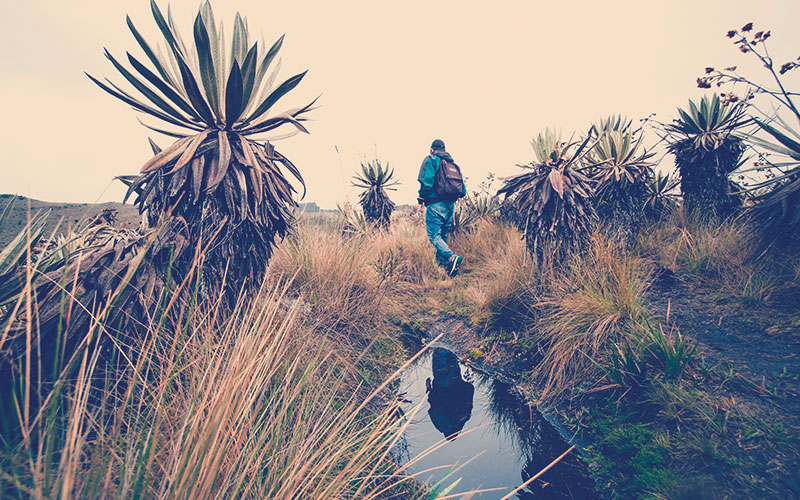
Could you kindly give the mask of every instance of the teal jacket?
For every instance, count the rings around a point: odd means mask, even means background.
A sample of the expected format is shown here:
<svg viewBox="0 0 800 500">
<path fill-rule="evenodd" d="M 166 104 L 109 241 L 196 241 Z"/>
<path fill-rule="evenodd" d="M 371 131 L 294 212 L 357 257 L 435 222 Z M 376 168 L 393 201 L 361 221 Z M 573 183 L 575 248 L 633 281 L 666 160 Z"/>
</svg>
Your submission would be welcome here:
<svg viewBox="0 0 800 500">
<path fill-rule="evenodd" d="M 419 171 L 418 178 L 420 185 L 418 193 L 418 202 L 426 206 L 443 200 L 438 197 L 434 189 L 434 181 L 441 162 L 441 156 L 448 161 L 453 162 L 452 156 L 445 151 L 436 151 L 435 154 L 428 155 L 423 161 Z M 466 195 L 466 185 L 465 183 L 462 194 Z"/>
</svg>

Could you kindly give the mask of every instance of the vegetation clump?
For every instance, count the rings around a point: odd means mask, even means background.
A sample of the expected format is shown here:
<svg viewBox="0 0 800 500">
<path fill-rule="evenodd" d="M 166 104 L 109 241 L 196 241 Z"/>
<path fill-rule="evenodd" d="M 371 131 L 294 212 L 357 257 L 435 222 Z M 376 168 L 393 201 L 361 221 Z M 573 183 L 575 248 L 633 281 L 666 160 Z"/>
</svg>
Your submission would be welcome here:
<svg viewBox="0 0 800 500">
<path fill-rule="evenodd" d="M 225 46 L 222 26 L 217 26 L 209 1 L 202 5 L 195 19 L 192 45 L 185 44 L 170 16 L 165 17 L 153 0 L 152 13 L 166 44 L 167 58 L 158 54 L 128 19 L 128 27 L 151 64 L 151 69 L 128 53 L 128 61 L 133 71 L 127 69 L 106 50 L 106 56 L 123 77 L 142 96 L 138 98 L 110 82 L 104 83 L 90 76 L 102 89 L 139 111 L 177 129 L 147 128 L 178 139 L 163 150 L 151 141 L 155 156 L 142 166 L 140 174 L 120 178 L 128 187 L 126 198 L 135 194 L 134 202 L 153 228 L 173 217 L 179 217 L 186 221 L 191 243 L 215 241 L 206 252 L 202 277 L 207 284 L 227 282 L 234 295 L 245 286 L 259 286 L 277 238 L 282 238 L 288 233 L 293 219 L 294 189 L 285 172 L 303 182 L 300 171 L 269 142 L 258 142 L 258 138 L 287 125 L 299 132 L 307 132 L 302 123 L 314 103 L 283 112 L 274 112 L 275 104 L 301 82 L 306 72 L 292 76 L 278 85 L 272 84 L 277 68 L 272 64 L 284 41 L 282 36 L 266 51 L 263 44 L 252 42 L 246 20 L 237 14 L 230 47 Z M 176 269 L 185 274 L 192 262 L 190 257 L 176 260 Z"/>
<path fill-rule="evenodd" d="M 513 199 L 514 212 L 523 215 L 524 225 L 523 233 L 530 253 L 538 265 L 554 264 L 559 265 L 567 261 L 570 256 L 582 253 L 588 241 L 596 215 L 592 200 L 593 195 L 590 181 L 579 169 L 581 158 L 585 155 L 588 139 L 581 142 L 563 142 L 558 134 L 548 129 L 531 142 L 537 159 L 521 167 L 529 171 L 508 179 L 498 191 L 506 200 Z"/>
<path fill-rule="evenodd" d="M 225 46 L 222 28 L 217 26 L 210 4 L 205 1 L 195 18 L 192 45 L 185 44 L 168 11 L 166 18 L 153 0 L 150 8 L 166 44 L 167 56 L 146 41 L 128 18 L 128 27 L 150 63 L 150 68 L 128 53 L 129 70 L 106 50 L 106 56 L 140 98 L 112 83 L 88 76 L 104 90 L 149 117 L 155 118 L 174 129 L 148 128 L 178 140 L 163 150 L 150 140 L 155 156 L 145 163 L 139 175 L 121 178 L 147 224 L 137 231 L 115 228 L 113 217 L 97 218 L 59 241 L 43 242 L 39 225 L 33 226 L 41 245 L 32 249 L 29 239 L 18 239 L 4 276 L 0 320 L 5 327 L 0 348 L 10 352 L 0 365 L 17 379 L 29 376 L 30 366 L 22 370 L 15 366 L 24 355 L 33 366 L 44 364 L 43 378 L 51 379 L 80 346 L 81 334 L 103 324 L 102 342 L 127 341 L 145 330 L 146 319 L 154 317 L 158 308 L 180 301 L 196 303 L 198 294 L 223 296 L 231 307 L 242 293 L 260 289 L 276 239 L 287 235 L 293 220 L 294 190 L 281 167 L 302 182 L 298 169 L 269 143 L 255 142 L 262 135 L 287 125 L 306 132 L 301 122 L 314 103 L 284 113 L 274 113 L 274 104 L 298 85 L 305 73 L 298 74 L 273 87 L 277 67 L 266 76 L 282 43 L 282 37 L 266 51 L 258 42 L 251 43 L 246 22 L 237 13 L 231 46 Z M 31 344 L 32 329 L 42 333 L 41 342 Z M 55 351 L 38 347 L 58 345 Z M 25 300 L 33 308 L 20 309 Z M 27 262 L 23 261 L 20 248 L 24 248 Z M 66 308 L 74 300 L 79 306 Z"/>
<path fill-rule="evenodd" d="M 647 220 L 652 221 L 656 221 L 675 212 L 678 206 L 678 197 L 674 190 L 680 185 L 680 179 L 675 178 L 669 174 L 664 174 L 660 172 L 655 172 L 647 181 L 644 208 L 644 215 Z"/>
<path fill-rule="evenodd" d="M 740 166 L 739 162 L 744 151 L 743 139 L 736 134 L 747 121 L 741 103 L 724 102 L 716 93 L 711 98 L 704 96 L 698 105 L 690 99 L 688 111 L 678 108 L 679 117 L 674 123 L 666 125 L 665 130 L 674 138 L 667 147 L 674 157 L 681 180 L 680 184 L 684 205 L 688 213 L 706 220 L 718 220 L 731 214 L 741 203 L 736 192 L 732 192 L 729 176 Z"/>
<path fill-rule="evenodd" d="M 361 164 L 362 173 L 355 175 L 353 185 L 364 190 L 359 197 L 360 204 L 367 222 L 383 229 L 390 227 L 391 215 L 394 210 L 395 205 L 386 193 L 387 189 L 394 190 L 393 186 L 399 183 L 391 180 L 395 172 L 388 164 L 384 167 L 378 159 L 373 161 Z"/>
<path fill-rule="evenodd" d="M 587 162 L 590 166 L 590 177 L 595 183 L 595 205 L 599 218 L 611 228 L 623 242 L 631 243 L 642 222 L 648 193 L 648 181 L 653 177 L 652 168 L 654 164 L 646 161 L 654 155 L 643 149 L 641 136 L 629 130 L 605 130 L 600 133 L 597 142 L 587 155 Z"/>
</svg>

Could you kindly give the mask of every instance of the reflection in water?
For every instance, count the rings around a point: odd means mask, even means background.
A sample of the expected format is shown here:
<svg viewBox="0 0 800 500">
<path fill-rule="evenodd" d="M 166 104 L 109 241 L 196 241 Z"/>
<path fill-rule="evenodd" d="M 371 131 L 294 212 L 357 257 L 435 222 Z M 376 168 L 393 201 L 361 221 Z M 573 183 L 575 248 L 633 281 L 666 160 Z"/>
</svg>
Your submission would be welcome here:
<svg viewBox="0 0 800 500">
<path fill-rule="evenodd" d="M 520 472 L 521 485 L 544 468 L 563 451 L 566 445 L 561 439 L 554 439 L 555 430 L 534 407 L 523 402 L 512 390 L 512 386 L 482 374 L 477 374 L 481 381 L 489 387 L 490 398 L 488 402 L 489 409 L 494 418 L 493 422 L 498 436 L 504 435 L 509 437 L 525 459 L 525 463 Z M 576 456 L 568 456 L 555 467 L 549 470 L 516 496 L 521 500 L 548 498 L 596 498 L 592 496 L 582 496 L 581 492 L 591 491 L 592 484 L 583 471 L 584 466 Z"/>
<path fill-rule="evenodd" d="M 461 481 L 453 494 L 483 488 L 503 488 L 499 491 L 478 494 L 473 498 L 483 500 L 498 499 L 540 471 L 569 446 L 537 410 L 520 399 L 511 386 L 460 364 L 454 353 L 442 348 L 434 348 L 410 366 L 401 377 L 400 389 L 409 411 L 427 398 L 429 409 L 414 415 L 399 450 L 401 460 L 405 461 L 438 446 L 408 468 L 411 474 L 426 471 L 419 478 L 433 484 L 442 479 L 448 468 L 434 469 L 452 464 L 467 464 L 455 471 L 447 484 L 460 477 Z M 593 499 L 598 497 L 582 463 L 575 454 L 568 456 L 515 496 L 518 500 L 539 499 Z"/>
<path fill-rule="evenodd" d="M 429 416 L 435 428 L 449 440 L 454 440 L 470 418 L 473 405 L 474 388 L 472 384 L 462 379 L 460 365 L 456 355 L 448 350 L 439 347 L 433 349 L 432 360 L 433 384 L 426 378 L 426 386 L 430 407 L 428 411 Z"/>
</svg>

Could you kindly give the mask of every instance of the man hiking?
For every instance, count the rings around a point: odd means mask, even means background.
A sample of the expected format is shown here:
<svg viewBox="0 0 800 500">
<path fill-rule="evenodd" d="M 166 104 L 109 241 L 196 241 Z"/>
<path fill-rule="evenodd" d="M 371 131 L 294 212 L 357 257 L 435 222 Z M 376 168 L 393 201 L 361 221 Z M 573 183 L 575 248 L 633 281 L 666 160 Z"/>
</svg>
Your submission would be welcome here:
<svg viewBox="0 0 800 500">
<path fill-rule="evenodd" d="M 420 213 L 424 204 L 427 208 L 425 218 L 427 235 L 436 250 L 436 257 L 439 264 L 445 268 L 449 276 L 456 276 L 463 262 L 463 257 L 454 254 L 447 244 L 448 236 L 452 223 L 455 200 L 466 195 L 466 188 L 459 168 L 455 163 L 451 155 L 446 151 L 444 141 L 437 139 L 432 142 L 429 156 L 425 158 L 421 166 L 418 177 L 420 184 L 418 201 Z"/>
</svg>

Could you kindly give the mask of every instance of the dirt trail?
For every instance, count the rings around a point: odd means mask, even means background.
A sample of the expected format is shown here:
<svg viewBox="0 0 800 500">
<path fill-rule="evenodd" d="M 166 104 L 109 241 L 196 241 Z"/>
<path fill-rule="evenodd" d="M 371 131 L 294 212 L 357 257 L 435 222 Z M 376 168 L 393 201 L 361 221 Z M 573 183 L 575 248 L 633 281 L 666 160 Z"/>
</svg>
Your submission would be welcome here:
<svg viewBox="0 0 800 500">
<path fill-rule="evenodd" d="M 746 307 L 738 300 L 725 298 L 719 291 L 705 286 L 670 279 L 657 282 L 649 294 L 649 306 L 663 324 L 676 326 L 683 336 L 697 343 L 697 354 L 703 365 L 709 368 L 713 382 L 718 383 L 723 393 L 733 400 L 743 415 L 754 417 L 755 425 L 763 425 L 763 434 L 771 439 L 738 439 L 739 455 L 742 460 L 761 465 L 764 472 L 758 477 L 737 478 L 760 492 L 758 498 L 800 498 L 800 454 L 797 448 L 797 437 L 800 433 L 800 328 L 792 324 L 798 320 L 797 305 Z M 774 438 L 776 434 L 786 436 L 786 440 Z"/>
</svg>

